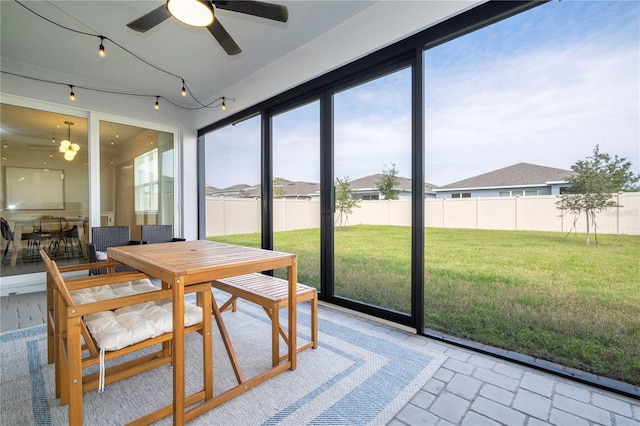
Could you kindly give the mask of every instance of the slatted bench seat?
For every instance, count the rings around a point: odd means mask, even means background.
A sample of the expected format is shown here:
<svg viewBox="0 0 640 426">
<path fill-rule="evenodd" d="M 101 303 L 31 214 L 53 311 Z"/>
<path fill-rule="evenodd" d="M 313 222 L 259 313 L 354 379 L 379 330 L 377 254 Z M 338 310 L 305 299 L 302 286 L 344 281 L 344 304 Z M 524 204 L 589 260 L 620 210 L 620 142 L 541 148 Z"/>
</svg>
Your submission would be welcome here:
<svg viewBox="0 0 640 426">
<path fill-rule="evenodd" d="M 279 320 L 279 310 L 288 306 L 288 281 L 259 273 L 252 273 L 213 281 L 212 286 L 232 295 L 222 306 L 218 307 L 214 295 L 213 307 L 214 315 L 219 326 L 226 347 L 233 364 L 239 382 L 244 381 L 232 348 L 230 340 L 220 316 L 220 312 L 237 309 L 237 299 L 241 298 L 262 306 L 272 322 L 272 365 L 276 366 L 288 356 L 286 354 L 281 356 L 279 350 L 279 335 L 283 338 L 286 344 L 289 344 L 287 334 Z M 297 287 L 296 298 L 297 303 L 311 301 L 311 340 L 298 346 L 297 353 L 309 348 L 316 348 L 318 343 L 317 332 L 317 290 L 312 287 L 298 283 Z"/>
</svg>

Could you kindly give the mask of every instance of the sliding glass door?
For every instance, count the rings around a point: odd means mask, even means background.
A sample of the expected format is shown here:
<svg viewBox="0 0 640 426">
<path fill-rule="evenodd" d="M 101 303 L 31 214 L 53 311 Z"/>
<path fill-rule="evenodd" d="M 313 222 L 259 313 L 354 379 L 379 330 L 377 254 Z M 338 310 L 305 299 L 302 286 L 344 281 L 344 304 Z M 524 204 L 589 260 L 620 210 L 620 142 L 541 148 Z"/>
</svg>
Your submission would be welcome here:
<svg viewBox="0 0 640 426">
<path fill-rule="evenodd" d="M 411 68 L 406 68 L 334 94 L 334 186 L 335 208 L 334 241 L 334 290 L 335 296 L 408 314 L 411 313 L 411 79 Z"/>
<path fill-rule="evenodd" d="M 307 104 L 276 115 L 272 119 L 273 151 L 273 245 L 275 250 L 296 253 L 298 260 L 298 277 L 300 282 L 320 289 L 320 166 L 319 100 Z"/>
<path fill-rule="evenodd" d="M 86 118 L 44 111 L 1 103 L 2 153 L 2 192 L 2 266 L 1 271 L 2 277 L 45 271 L 38 250 L 43 249 L 60 264 L 76 263 L 84 260 L 83 249 L 87 237 L 89 189 L 88 182 L 88 143 Z"/>
<path fill-rule="evenodd" d="M 207 134 L 204 143 L 205 173 L 205 238 L 224 241 L 259 247 L 261 246 L 261 138 L 260 117 L 254 117 L 233 125 L 225 127 Z"/>
<path fill-rule="evenodd" d="M 100 121 L 100 177 L 100 226 L 129 226 L 131 239 L 140 240 L 140 226 L 148 224 L 174 224 L 174 138 L 172 133 L 106 121 Z"/>
</svg>

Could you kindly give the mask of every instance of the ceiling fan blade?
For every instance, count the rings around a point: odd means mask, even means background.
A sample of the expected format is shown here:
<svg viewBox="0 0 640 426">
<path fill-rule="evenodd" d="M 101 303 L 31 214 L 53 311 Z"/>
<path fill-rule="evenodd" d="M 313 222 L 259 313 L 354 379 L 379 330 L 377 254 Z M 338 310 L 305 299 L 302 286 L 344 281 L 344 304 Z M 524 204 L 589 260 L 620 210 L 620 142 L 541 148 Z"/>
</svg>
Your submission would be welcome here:
<svg viewBox="0 0 640 426">
<path fill-rule="evenodd" d="M 220 22 L 216 17 L 213 22 L 207 27 L 210 32 L 213 36 L 219 43 L 228 55 L 235 55 L 241 53 L 242 50 L 240 48 L 225 29 Z"/>
<path fill-rule="evenodd" d="M 143 33 L 147 31 L 169 18 L 171 15 L 166 6 L 167 5 L 163 5 L 127 24 L 130 29 Z"/>
<path fill-rule="evenodd" d="M 233 0 L 235 1 L 212 0 L 212 3 L 218 8 L 225 10 L 247 14 L 267 19 L 283 22 L 287 22 L 288 18 L 288 8 L 285 6 L 259 1 L 251 1 Z"/>
</svg>

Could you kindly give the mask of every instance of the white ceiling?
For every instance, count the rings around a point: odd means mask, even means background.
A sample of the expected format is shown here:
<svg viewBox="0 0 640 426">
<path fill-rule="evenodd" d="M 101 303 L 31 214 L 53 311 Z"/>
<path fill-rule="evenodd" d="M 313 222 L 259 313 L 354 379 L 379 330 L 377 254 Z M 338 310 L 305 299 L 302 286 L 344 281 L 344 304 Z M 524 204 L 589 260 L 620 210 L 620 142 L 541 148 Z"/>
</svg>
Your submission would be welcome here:
<svg viewBox="0 0 640 426">
<path fill-rule="evenodd" d="M 473 6 L 479 1 L 318 0 L 272 1 L 288 8 L 289 20 L 283 23 L 218 9 L 215 15 L 243 51 L 239 55 L 228 56 L 207 29 L 190 27 L 171 17 L 144 34 L 130 29 L 125 24 L 164 4 L 164 0 L 85 0 L 81 1 L 57 0 L 0 0 L 0 65 L 3 84 L 21 82 L 22 96 L 38 99 L 43 84 L 56 102 L 65 101 L 72 83 L 79 101 L 65 103 L 78 105 L 97 94 L 81 87 L 147 96 L 150 104 L 159 96 L 186 109 L 197 109 L 224 96 L 238 101 L 228 101 L 233 112 L 373 51 Z M 24 142 L 32 144 L 33 135 L 41 135 L 44 144 L 51 133 L 61 131 L 52 127 L 70 118 L 59 115 L 19 117 L 24 112 L 5 108 L 2 118 L 2 141 L 20 142 L 21 134 L 30 135 Z M 197 114 L 194 127 L 214 121 L 212 114 L 222 113 L 217 107 Z M 75 118 L 72 133 L 86 138 L 86 121 Z M 99 35 L 105 36 L 106 58 L 98 57 Z M 196 99 L 181 96 L 182 78 Z M 113 128 L 105 135 L 101 125 L 101 140 L 113 137 Z M 13 73 L 46 81 L 36 81 L 5 73 Z M 136 58 L 132 53 L 166 72 L 161 71 Z M 83 35 L 60 26 L 87 33 Z"/>
<path fill-rule="evenodd" d="M 64 83 L 104 90 L 145 95 L 160 96 L 187 108 L 196 108 L 224 96 L 234 98 L 227 89 L 291 52 L 306 44 L 371 6 L 376 1 L 273 1 L 288 7 L 289 17 L 287 24 L 224 10 L 216 10 L 216 16 L 243 51 L 234 57 L 227 55 L 206 28 L 193 28 L 170 18 L 143 34 L 127 28 L 126 24 L 165 3 L 160 1 L 66 1 L 0 0 L 0 49 L 2 70 L 59 83 L 62 94 L 70 91 Z M 62 122 L 69 120 L 75 123 L 72 129 L 76 141 L 84 146 L 87 136 L 87 120 L 62 115 L 26 110 L 21 108 L 5 107 L 2 111 L 2 140 L 14 143 L 49 144 L 53 133 L 58 140 L 68 131 Z M 109 40 L 104 41 L 106 58 L 98 57 L 99 35 L 107 37 L 131 52 L 127 52 Z M 116 130 L 101 125 L 101 139 L 111 139 Z M 195 98 L 181 96 L 181 77 L 184 81 Z M 77 86 L 74 90 L 77 97 L 94 95 Z M 168 72 L 162 72 L 138 59 L 132 53 Z M 60 26 L 95 35 L 84 35 L 65 29 Z M 120 133 L 137 128 L 120 126 Z"/>
<path fill-rule="evenodd" d="M 205 28 L 188 27 L 172 17 L 145 33 L 139 33 L 128 28 L 126 24 L 161 5 L 165 1 L 36 1 L 20 0 L 31 12 L 15 1 L 1 0 L 0 4 L 2 69 L 6 71 L 6 65 L 26 64 L 73 76 L 75 84 L 104 89 L 165 97 L 184 106 L 195 107 L 199 104 L 192 99 L 180 96 L 181 79 L 157 70 L 134 57 L 109 41 L 105 40 L 106 58 L 100 58 L 97 53 L 100 40 L 97 35 L 105 36 L 147 61 L 184 79 L 195 96 L 203 103 L 211 102 L 221 96 L 234 97 L 224 91 L 273 62 L 302 46 L 371 6 L 375 1 L 273 1 L 289 8 L 289 19 L 287 24 L 224 10 L 216 10 L 216 16 L 243 51 L 236 56 L 228 56 Z M 90 36 L 75 33 L 52 24 L 43 17 L 66 27 L 96 35 Z M 75 89 L 76 95 L 83 96 L 83 89 Z"/>
</svg>

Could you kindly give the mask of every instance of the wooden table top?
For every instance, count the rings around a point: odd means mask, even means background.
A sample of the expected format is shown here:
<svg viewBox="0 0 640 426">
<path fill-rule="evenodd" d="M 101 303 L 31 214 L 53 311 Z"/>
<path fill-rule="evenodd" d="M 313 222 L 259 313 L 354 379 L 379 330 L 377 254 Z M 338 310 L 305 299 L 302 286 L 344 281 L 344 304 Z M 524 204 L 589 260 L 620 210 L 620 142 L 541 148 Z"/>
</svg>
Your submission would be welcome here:
<svg viewBox="0 0 640 426">
<path fill-rule="evenodd" d="M 226 277 L 290 266 L 296 262 L 296 256 L 292 254 L 215 242 L 199 240 L 113 247 L 108 247 L 107 252 L 109 258 L 128 265 L 164 282 L 173 283 L 179 277 L 183 277 L 185 285 L 203 282 Z"/>
</svg>

